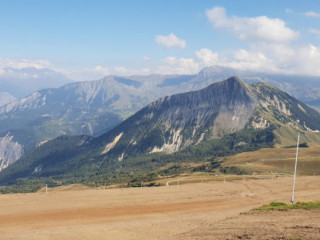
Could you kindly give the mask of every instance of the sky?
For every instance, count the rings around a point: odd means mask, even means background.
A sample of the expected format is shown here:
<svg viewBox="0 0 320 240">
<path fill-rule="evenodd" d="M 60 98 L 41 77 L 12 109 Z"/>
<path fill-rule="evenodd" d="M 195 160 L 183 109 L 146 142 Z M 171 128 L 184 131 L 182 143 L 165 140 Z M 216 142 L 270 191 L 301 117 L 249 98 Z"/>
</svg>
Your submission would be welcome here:
<svg viewBox="0 0 320 240">
<path fill-rule="evenodd" d="M 98 79 L 106 75 L 193 74 L 208 66 L 222 66 L 243 70 L 320 76 L 320 1 L 277 0 L 259 1 L 244 0 L 240 1 L 230 0 L 203 0 L 199 1 L 191 0 L 92 0 L 88 1 L 74 0 L 57 0 L 53 1 L 33 0 L 0 0 L 0 76 L 5 74 L 10 69 L 21 69 L 30 67 L 38 69 L 50 69 L 65 75 L 75 81 Z"/>
</svg>

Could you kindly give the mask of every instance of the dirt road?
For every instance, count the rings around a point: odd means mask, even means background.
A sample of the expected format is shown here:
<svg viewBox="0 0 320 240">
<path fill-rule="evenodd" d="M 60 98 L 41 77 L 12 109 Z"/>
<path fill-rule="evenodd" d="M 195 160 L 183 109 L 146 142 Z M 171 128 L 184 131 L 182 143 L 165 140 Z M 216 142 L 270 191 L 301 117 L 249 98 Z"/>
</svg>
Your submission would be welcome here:
<svg viewBox="0 0 320 240">
<path fill-rule="evenodd" d="M 267 213 L 266 217 L 258 213 L 239 214 L 256 207 L 275 201 L 289 202 L 291 197 L 292 178 L 278 178 L 271 180 L 257 180 L 226 182 L 213 182 L 164 187 L 119 189 L 93 189 L 58 191 L 49 189 L 47 196 L 45 193 L 0 195 L 0 239 L 143 239 L 276 239 L 278 238 L 261 238 L 267 236 L 264 232 L 277 225 L 277 221 L 285 222 L 281 217 L 283 213 Z M 307 237 L 314 236 L 320 227 L 319 211 L 312 211 L 300 213 L 296 211 L 285 217 L 291 220 L 282 226 L 290 236 L 297 234 L 292 226 L 301 231 L 300 227 L 305 227 L 312 234 L 302 239 L 315 239 Z M 297 177 L 296 200 L 303 201 L 320 200 L 320 177 Z M 300 223 L 301 216 L 305 216 L 309 221 L 306 226 Z M 256 228 L 253 223 L 258 224 L 259 220 L 267 221 Z M 283 231 L 278 228 L 278 232 L 273 231 L 276 237 Z M 259 232 L 263 233 L 260 238 L 255 238 Z M 273 218 L 272 214 L 281 214 Z M 280 239 L 290 239 L 285 237 Z"/>
</svg>

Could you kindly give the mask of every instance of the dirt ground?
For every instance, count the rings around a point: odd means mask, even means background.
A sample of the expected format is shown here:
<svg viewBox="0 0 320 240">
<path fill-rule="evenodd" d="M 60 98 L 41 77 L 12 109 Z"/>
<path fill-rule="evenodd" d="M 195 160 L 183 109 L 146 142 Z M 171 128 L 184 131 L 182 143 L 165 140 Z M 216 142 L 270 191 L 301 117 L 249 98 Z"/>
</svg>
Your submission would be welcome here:
<svg viewBox="0 0 320 240">
<path fill-rule="evenodd" d="M 189 232 L 181 234 L 181 235 L 175 239 L 217 239 L 221 240 L 230 239 L 253 239 L 266 240 L 281 239 L 285 240 L 290 239 L 310 239 L 315 240 L 320 239 L 320 210 L 301 210 L 279 211 L 257 212 L 246 212 L 234 217 L 227 218 L 223 220 L 214 223 L 209 226 L 192 230 Z"/>
<path fill-rule="evenodd" d="M 292 178 L 284 177 L 266 180 L 245 180 L 229 182 L 211 182 L 149 188 L 107 189 L 80 189 L 74 188 L 55 190 L 49 189 L 47 196 L 44 192 L 29 194 L 22 194 L 0 195 L 0 239 L 108 239 L 112 240 L 123 239 L 217 239 L 320 239 L 320 210 L 296 210 L 276 212 L 251 212 L 250 209 L 275 201 L 289 202 L 291 197 L 292 183 Z M 320 176 L 311 177 L 297 177 L 296 200 L 301 201 L 320 200 Z"/>
</svg>

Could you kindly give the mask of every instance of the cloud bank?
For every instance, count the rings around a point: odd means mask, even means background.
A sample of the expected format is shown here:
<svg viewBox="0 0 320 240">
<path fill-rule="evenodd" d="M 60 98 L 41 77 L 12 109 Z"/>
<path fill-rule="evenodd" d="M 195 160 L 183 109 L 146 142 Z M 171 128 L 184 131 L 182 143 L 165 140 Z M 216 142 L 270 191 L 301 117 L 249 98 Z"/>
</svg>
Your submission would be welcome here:
<svg viewBox="0 0 320 240">
<path fill-rule="evenodd" d="M 272 42 L 281 43 L 291 41 L 299 37 L 299 32 L 293 30 L 287 27 L 285 22 L 283 20 L 276 18 L 269 18 L 265 16 L 261 16 L 252 18 L 240 17 L 227 17 L 225 8 L 219 7 L 215 7 L 206 11 L 206 16 L 216 29 L 224 29 L 228 31 L 232 34 L 236 36 L 241 40 L 252 40 Z"/>
<path fill-rule="evenodd" d="M 172 33 L 166 36 L 158 35 L 155 38 L 155 40 L 159 45 L 164 47 L 168 49 L 170 48 L 174 48 L 176 47 L 181 48 L 185 48 L 186 46 L 186 41 L 178 38 L 175 34 Z"/>
</svg>

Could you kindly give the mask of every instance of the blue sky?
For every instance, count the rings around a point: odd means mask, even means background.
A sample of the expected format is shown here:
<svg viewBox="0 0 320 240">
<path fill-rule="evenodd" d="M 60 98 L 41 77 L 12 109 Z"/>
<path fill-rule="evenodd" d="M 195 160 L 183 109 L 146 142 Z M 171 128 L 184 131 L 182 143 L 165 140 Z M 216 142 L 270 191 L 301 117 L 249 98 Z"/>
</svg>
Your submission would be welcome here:
<svg viewBox="0 0 320 240">
<path fill-rule="evenodd" d="M 49 68 L 62 73 L 75 80 L 96 79 L 109 74 L 117 74 L 122 75 L 159 73 L 163 74 L 182 73 L 188 74 L 196 72 L 207 66 L 218 65 L 247 70 L 315 75 L 320 76 L 320 46 L 320 2 L 316 0 L 312 1 L 234 1 L 154 0 L 82 1 L 66 0 L 44 1 L 2 0 L 0 4 L 0 75 L 7 67 L 16 68 L 31 67 L 40 68 Z"/>
</svg>

